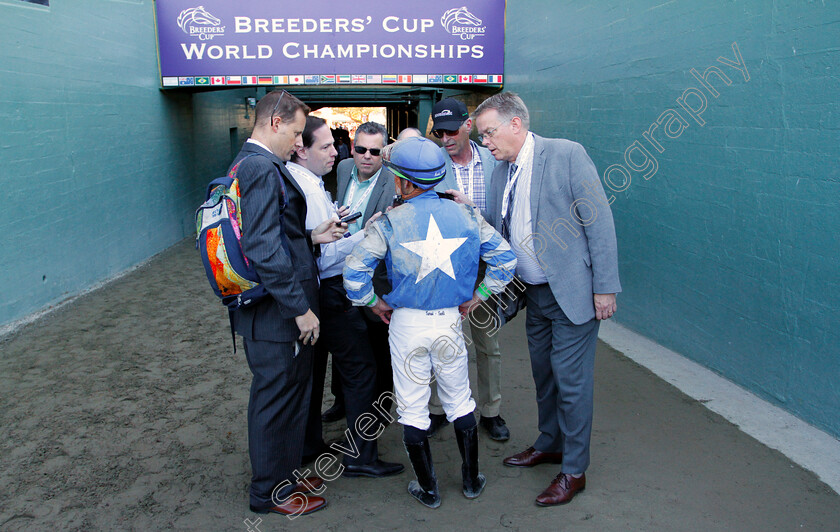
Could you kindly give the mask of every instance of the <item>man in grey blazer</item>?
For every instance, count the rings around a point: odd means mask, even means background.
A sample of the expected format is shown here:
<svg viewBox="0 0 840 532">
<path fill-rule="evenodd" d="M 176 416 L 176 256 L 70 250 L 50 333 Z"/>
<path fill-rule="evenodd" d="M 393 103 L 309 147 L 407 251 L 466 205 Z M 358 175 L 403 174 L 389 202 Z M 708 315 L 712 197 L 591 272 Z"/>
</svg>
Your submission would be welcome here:
<svg viewBox="0 0 840 532">
<path fill-rule="evenodd" d="M 441 140 L 441 148 L 446 164 L 445 179 L 434 188 L 439 192 L 450 193 L 457 190 L 470 197 L 479 209 L 486 211 L 486 197 L 491 185 L 491 177 L 497 161 L 486 148 L 479 146 L 469 138 L 472 124 L 466 105 L 462 102 L 453 98 L 445 98 L 434 105 L 432 112 L 433 123 L 432 134 Z M 500 413 L 501 397 L 501 356 L 498 340 L 498 330 L 492 327 L 468 326 L 466 320 L 463 326 L 469 329 L 471 340 L 475 347 L 477 378 L 477 402 L 480 415 L 479 423 L 495 441 L 507 441 L 511 435 Z M 431 424 L 428 431 L 430 436 L 448 423 L 437 393 L 437 386 L 432 382 L 429 406 Z M 475 318 L 475 324 L 489 322 L 489 315 Z M 485 265 L 482 261 L 478 279 L 482 279 Z M 475 312 L 485 313 L 484 307 Z"/>
<path fill-rule="evenodd" d="M 373 122 L 367 122 L 359 126 L 355 133 L 352 158 L 341 161 L 337 168 L 337 192 L 336 199 L 340 205 L 349 207 L 350 212 L 362 212 L 363 216 L 348 227 L 352 233 L 359 232 L 370 219 L 384 213 L 388 207 L 393 205 L 395 194 L 394 175 L 382 165 L 382 154 L 388 139 L 387 131 L 383 125 Z M 391 366 L 390 348 L 388 342 L 388 326 L 367 308 L 363 308 L 370 343 L 376 362 L 376 398 L 387 392 L 393 392 L 393 380 Z M 373 283 L 377 293 L 386 294 L 391 290 L 384 264 L 380 264 L 374 275 Z M 385 411 L 391 407 L 391 401 L 389 399 L 380 403 Z M 338 398 L 337 390 L 333 386 L 333 392 Z"/>
<path fill-rule="evenodd" d="M 477 107 L 474 114 L 480 139 L 500 163 L 495 170 L 488 200 L 487 218 L 509 241 L 518 259 L 516 274 L 525 287 L 527 335 L 538 408 L 539 435 L 533 446 L 504 460 L 506 466 L 531 467 L 543 463 L 562 464 L 561 471 L 536 500 L 537 505 L 548 506 L 567 503 L 586 486 L 585 472 L 589 465 L 593 406 L 594 356 L 600 320 L 610 318 L 616 310 L 616 295 L 621 289 L 618 274 L 617 249 L 613 218 L 595 166 L 581 145 L 565 139 L 548 139 L 529 133 L 529 113 L 523 101 L 515 94 L 508 92 L 492 96 Z"/>
<path fill-rule="evenodd" d="M 317 311 L 317 272 L 312 251 L 312 242 L 325 243 L 341 237 L 346 230 L 327 220 L 310 232 L 305 230 L 306 204 L 299 190 L 288 188 L 292 179 L 284 165 L 300 142 L 309 107 L 286 91 L 273 91 L 262 98 L 255 108 L 255 129 L 231 165 L 237 165 L 242 226 L 241 241 L 243 251 L 270 295 L 254 305 L 234 311 L 233 318 L 235 331 L 244 337 L 245 354 L 253 376 L 248 407 L 248 435 L 252 474 L 250 489 L 250 507 L 253 512 L 298 515 L 319 510 L 327 504 L 323 498 L 302 494 L 320 489 L 324 480 L 314 477 L 298 480 L 296 470 L 301 464 L 306 414 L 311 386 L 312 349 L 320 333 Z"/>
</svg>

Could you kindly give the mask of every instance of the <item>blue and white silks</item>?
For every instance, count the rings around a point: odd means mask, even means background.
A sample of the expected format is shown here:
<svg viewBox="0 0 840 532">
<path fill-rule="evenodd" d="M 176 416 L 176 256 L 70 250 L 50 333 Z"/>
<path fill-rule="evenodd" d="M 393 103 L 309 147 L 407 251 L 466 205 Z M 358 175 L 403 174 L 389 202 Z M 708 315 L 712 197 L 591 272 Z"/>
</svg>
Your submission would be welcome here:
<svg viewBox="0 0 840 532">
<path fill-rule="evenodd" d="M 503 291 L 506 284 L 512 280 L 516 265 L 516 258 L 509 245 L 494 228 L 483 219 L 478 210 L 438 196 L 433 190 L 429 190 L 397 207 L 371 225 L 365 237 L 346 259 L 343 275 L 345 289 L 354 305 L 364 306 L 374 299 L 372 279 L 374 270 L 381 260 L 385 260 L 392 291 L 388 294 L 380 295 L 391 307 L 433 310 L 456 307 L 472 298 L 479 265 L 479 257 L 488 264 L 483 284 L 490 293 L 497 294 Z"/>
</svg>

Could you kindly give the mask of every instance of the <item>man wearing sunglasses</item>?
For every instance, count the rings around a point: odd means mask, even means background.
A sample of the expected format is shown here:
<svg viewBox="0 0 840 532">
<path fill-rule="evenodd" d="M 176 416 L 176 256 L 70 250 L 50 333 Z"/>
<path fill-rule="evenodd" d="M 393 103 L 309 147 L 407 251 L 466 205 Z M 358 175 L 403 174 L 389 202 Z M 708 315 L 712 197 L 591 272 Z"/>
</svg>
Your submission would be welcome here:
<svg viewBox="0 0 840 532">
<path fill-rule="evenodd" d="M 451 194 L 454 190 L 469 196 L 480 210 L 486 210 L 486 199 L 491 177 L 497 161 L 486 148 L 479 146 L 469 138 L 472 123 L 465 104 L 453 98 L 445 98 L 433 107 L 433 135 L 441 140 L 443 154 L 446 164 L 446 173 L 442 182 L 435 187 L 437 191 Z M 477 395 L 480 417 L 480 424 L 488 433 L 491 439 L 504 442 L 510 438 L 510 432 L 500 414 L 501 396 L 501 356 L 496 331 L 491 327 L 468 326 L 469 320 L 464 320 L 464 328 L 470 328 L 470 336 L 475 347 L 477 376 Z M 433 384 L 429 406 L 431 423 L 429 430 L 430 436 L 448 423 L 437 393 L 437 386 Z M 487 322 L 486 316 L 476 317 L 476 323 Z M 481 308 L 474 312 L 486 312 Z M 483 269 L 478 278 L 483 278 Z"/>
<path fill-rule="evenodd" d="M 355 133 L 352 154 L 352 159 L 347 159 L 340 162 L 337 169 L 337 198 L 339 205 L 348 207 L 350 213 L 361 212 L 363 216 L 348 226 L 351 234 L 361 231 L 366 223 L 377 213 L 384 213 L 394 202 L 394 175 L 382 164 L 382 153 L 387 143 L 388 135 L 384 126 L 374 122 L 367 122 L 360 125 Z M 368 308 L 364 308 L 369 340 L 376 360 L 377 373 L 376 382 L 376 398 L 386 392 L 393 393 L 393 383 L 390 350 L 388 342 L 388 326 Z M 381 293 L 387 293 L 391 290 L 384 264 L 374 274 L 374 284 Z M 387 400 L 380 403 L 384 409 L 390 408 L 391 401 Z M 334 385 L 332 391 L 337 398 L 343 395 Z"/>
</svg>

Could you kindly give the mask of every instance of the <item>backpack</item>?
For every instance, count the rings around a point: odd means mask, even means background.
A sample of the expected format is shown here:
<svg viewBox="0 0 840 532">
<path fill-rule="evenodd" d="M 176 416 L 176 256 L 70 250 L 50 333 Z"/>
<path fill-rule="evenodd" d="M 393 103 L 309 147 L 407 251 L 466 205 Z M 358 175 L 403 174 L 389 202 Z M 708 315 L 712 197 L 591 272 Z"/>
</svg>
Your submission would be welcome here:
<svg viewBox="0 0 840 532">
<path fill-rule="evenodd" d="M 243 252 L 240 241 L 242 224 L 240 205 L 239 183 L 237 173 L 240 163 L 252 155 L 248 155 L 231 168 L 227 176 L 214 179 L 208 186 L 206 200 L 196 211 L 196 229 L 197 233 L 196 246 L 200 253 L 208 280 L 215 293 L 228 309 L 234 343 L 234 353 L 236 350 L 233 323 L 233 312 L 238 309 L 252 306 L 268 296 L 268 292 L 261 283 L 258 275 Z"/>
</svg>

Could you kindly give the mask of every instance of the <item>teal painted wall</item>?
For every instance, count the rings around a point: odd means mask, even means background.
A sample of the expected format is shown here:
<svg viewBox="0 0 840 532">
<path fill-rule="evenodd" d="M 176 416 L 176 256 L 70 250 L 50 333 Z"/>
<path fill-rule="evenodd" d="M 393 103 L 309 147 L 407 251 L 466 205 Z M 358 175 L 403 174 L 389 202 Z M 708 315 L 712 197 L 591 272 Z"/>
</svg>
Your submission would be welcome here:
<svg viewBox="0 0 840 532">
<path fill-rule="evenodd" d="M 604 1 L 508 1 L 505 88 L 519 93 L 530 107 L 533 131 L 541 135 L 571 138 L 584 144 L 602 175 L 614 163 L 627 168 L 630 183 L 615 170 L 609 176 L 618 236 L 623 292 L 616 320 L 695 360 L 833 434 L 840 436 L 840 240 L 835 234 L 840 225 L 840 8 L 837 3 L 751 0 L 718 2 Z M 661 153 L 642 134 L 668 109 L 677 110 L 688 124 L 682 133 L 674 122 L 671 139 L 659 128 L 654 131 Z M 730 86 L 711 73 L 708 79 L 719 95 L 716 99 L 690 72 L 693 67 L 701 75 L 713 65 L 731 81 Z M 689 88 L 684 103 L 695 108 L 707 106 L 697 122 L 676 101 Z M 750 79 L 718 57 L 735 62 L 736 42 Z M 632 150 L 627 163 L 625 153 L 637 140 L 646 151 Z"/>
<path fill-rule="evenodd" d="M 159 88 L 152 1 L 98 1 L 82 2 L 53 2 L 50 8 L 35 8 L 23 3 L 0 2 L 0 185 L 4 191 L 4 216 L 0 217 L 0 273 L 4 288 L 0 310 L 1 326 L 73 295 L 136 264 L 194 233 L 193 214 L 209 179 L 224 172 L 231 158 L 230 127 L 238 127 L 240 143 L 250 134 L 249 121 L 245 119 L 244 97 L 256 95 L 254 89 L 207 93 L 161 92 Z"/>
</svg>

